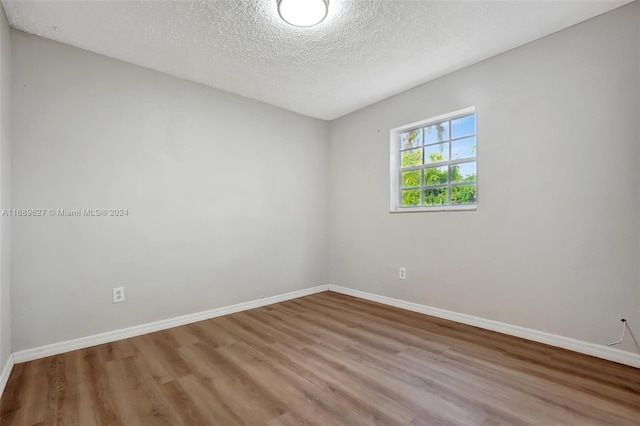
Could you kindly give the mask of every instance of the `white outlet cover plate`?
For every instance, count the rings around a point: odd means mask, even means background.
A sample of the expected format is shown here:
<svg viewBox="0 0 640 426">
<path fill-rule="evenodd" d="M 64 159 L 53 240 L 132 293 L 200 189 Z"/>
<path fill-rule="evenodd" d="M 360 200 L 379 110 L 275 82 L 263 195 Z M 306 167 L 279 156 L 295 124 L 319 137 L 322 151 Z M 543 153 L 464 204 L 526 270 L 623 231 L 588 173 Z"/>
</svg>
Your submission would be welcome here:
<svg viewBox="0 0 640 426">
<path fill-rule="evenodd" d="M 124 287 L 119 287 L 117 288 L 113 288 L 113 303 L 120 303 L 125 301 L 125 292 Z"/>
</svg>

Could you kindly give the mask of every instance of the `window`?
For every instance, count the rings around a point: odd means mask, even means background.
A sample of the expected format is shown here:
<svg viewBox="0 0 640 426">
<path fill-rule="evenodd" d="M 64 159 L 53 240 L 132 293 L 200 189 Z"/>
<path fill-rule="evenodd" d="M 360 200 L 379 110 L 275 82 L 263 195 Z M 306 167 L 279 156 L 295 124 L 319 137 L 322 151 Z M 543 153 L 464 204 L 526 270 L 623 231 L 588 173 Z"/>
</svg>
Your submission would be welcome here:
<svg viewBox="0 0 640 426">
<path fill-rule="evenodd" d="M 457 210 L 475 210 L 477 199 L 477 152 L 476 117 L 474 107 L 404 126 L 391 130 L 391 212 L 399 212 Z"/>
</svg>

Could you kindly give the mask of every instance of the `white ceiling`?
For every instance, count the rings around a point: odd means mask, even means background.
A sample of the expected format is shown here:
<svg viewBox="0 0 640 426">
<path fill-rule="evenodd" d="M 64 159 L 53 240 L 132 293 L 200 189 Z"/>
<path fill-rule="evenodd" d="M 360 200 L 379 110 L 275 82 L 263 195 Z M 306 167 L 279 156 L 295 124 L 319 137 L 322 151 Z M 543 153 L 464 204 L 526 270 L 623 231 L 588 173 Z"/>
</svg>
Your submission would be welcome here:
<svg viewBox="0 0 640 426">
<path fill-rule="evenodd" d="M 181 1 L 58 1 L 2 0 L 10 25 L 20 30 L 228 91 L 314 117 L 331 120 L 402 91 L 575 24 L 620 6 L 630 1 L 453 1 L 330 0 L 329 16 L 319 25 L 308 29 L 289 26 L 278 17 L 275 0 Z"/>
</svg>

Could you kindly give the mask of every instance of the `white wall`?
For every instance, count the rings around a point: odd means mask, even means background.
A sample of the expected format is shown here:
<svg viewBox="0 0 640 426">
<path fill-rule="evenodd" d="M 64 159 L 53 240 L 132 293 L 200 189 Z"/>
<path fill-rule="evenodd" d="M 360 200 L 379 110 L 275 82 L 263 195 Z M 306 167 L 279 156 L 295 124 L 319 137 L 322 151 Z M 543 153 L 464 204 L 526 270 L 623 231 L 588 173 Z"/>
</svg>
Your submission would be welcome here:
<svg viewBox="0 0 640 426">
<path fill-rule="evenodd" d="M 333 284 L 601 344 L 619 339 L 620 320 L 624 316 L 640 341 L 639 212 L 639 132 L 637 123 L 640 116 L 638 2 L 421 86 L 332 122 L 330 156 L 330 280 Z M 389 214 L 389 129 L 463 108 L 475 105 L 478 119 L 478 211 L 401 214 Z M 637 353 L 639 345 L 629 338 L 620 348 Z M 407 281 L 398 280 L 398 266 L 407 266 Z"/>
<path fill-rule="evenodd" d="M 9 107 L 11 78 L 10 80 L 11 61 L 10 30 L 4 14 L 4 11 L 0 5 L 0 211 L 10 207 L 10 129 L 9 123 L 10 111 Z M 11 315 L 10 292 L 10 218 L 6 216 L 0 216 L 0 371 L 5 365 L 11 352 Z"/>
<path fill-rule="evenodd" d="M 281 109 L 23 33 L 13 32 L 14 60 L 12 134 L 12 201 L 14 208 L 129 208 L 129 217 L 66 217 L 14 218 L 12 263 L 13 351 L 20 350 L 328 283 L 327 248 L 327 203 L 328 123 Z M 127 302 L 115 305 L 111 301 L 111 288 L 125 285 Z"/>
</svg>

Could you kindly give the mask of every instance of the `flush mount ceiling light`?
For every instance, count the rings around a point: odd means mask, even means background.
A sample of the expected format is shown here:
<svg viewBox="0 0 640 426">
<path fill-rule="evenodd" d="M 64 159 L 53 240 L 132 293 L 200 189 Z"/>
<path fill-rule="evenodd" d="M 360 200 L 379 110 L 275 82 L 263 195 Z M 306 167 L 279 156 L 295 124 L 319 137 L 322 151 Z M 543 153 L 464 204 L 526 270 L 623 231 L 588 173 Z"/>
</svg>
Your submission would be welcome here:
<svg viewBox="0 0 640 426">
<path fill-rule="evenodd" d="M 328 6 L 329 0 L 277 0 L 278 13 L 284 21 L 292 25 L 302 27 L 308 27 L 313 26 L 323 21 L 327 15 L 328 11 Z"/>
</svg>

